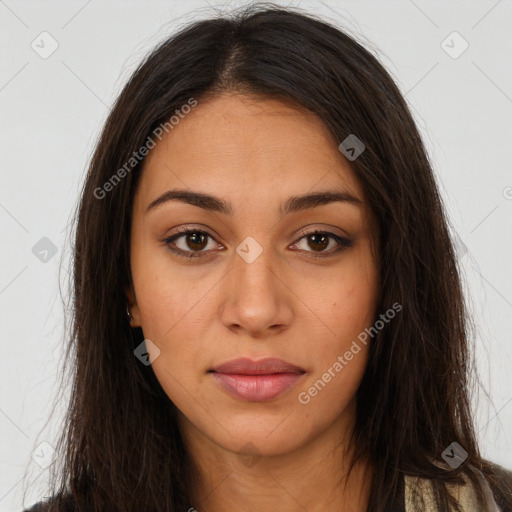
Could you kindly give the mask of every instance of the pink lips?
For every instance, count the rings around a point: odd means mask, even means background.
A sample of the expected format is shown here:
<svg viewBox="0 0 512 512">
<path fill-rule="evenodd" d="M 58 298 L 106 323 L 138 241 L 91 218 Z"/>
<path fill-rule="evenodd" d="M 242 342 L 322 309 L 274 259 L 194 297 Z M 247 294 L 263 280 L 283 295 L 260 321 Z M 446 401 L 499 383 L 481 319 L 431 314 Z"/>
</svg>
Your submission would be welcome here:
<svg viewBox="0 0 512 512">
<path fill-rule="evenodd" d="M 212 369 L 210 373 L 215 381 L 222 386 L 225 391 L 237 398 L 252 402 L 267 401 L 273 400 L 294 386 L 301 377 L 305 374 L 305 370 L 280 359 L 270 358 L 254 361 L 247 358 L 240 358 L 220 365 Z"/>
</svg>

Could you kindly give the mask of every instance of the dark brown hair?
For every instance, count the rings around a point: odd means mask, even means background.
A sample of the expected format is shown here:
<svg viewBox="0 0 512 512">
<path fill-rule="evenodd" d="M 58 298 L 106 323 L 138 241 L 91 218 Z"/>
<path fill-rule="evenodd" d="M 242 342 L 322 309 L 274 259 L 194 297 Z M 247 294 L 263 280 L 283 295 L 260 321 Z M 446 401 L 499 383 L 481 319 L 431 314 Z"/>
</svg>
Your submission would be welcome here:
<svg viewBox="0 0 512 512">
<path fill-rule="evenodd" d="M 368 511 L 386 510 L 396 500 L 404 474 L 432 478 L 440 511 L 448 511 L 451 500 L 444 485 L 465 472 L 484 496 L 477 475 L 492 475 L 492 468 L 479 454 L 468 398 L 471 364 L 468 347 L 470 328 L 452 236 L 429 159 L 408 107 L 393 80 L 376 58 L 351 36 L 323 20 L 293 9 L 258 3 L 224 16 L 217 16 L 187 25 L 152 51 L 132 75 L 112 109 L 98 143 L 81 194 L 76 227 L 73 276 L 73 317 L 66 354 L 72 386 L 69 408 L 58 447 L 61 462 L 52 469 L 52 496 L 70 495 L 77 511 L 184 511 L 194 503 L 187 477 L 189 467 L 183 442 L 175 420 L 175 407 L 160 386 L 151 368 L 134 357 L 134 350 L 144 339 L 141 329 L 128 326 L 125 289 L 130 283 L 130 233 L 133 198 L 143 161 L 135 166 L 100 200 L 95 193 L 143 146 L 152 132 L 192 98 L 200 102 L 232 90 L 290 102 L 319 115 L 338 144 L 352 133 L 365 144 L 365 151 L 351 164 L 378 223 L 379 270 L 381 293 L 378 312 L 386 311 L 397 301 L 404 308 L 371 342 L 368 365 L 357 395 L 357 417 L 352 439 L 354 461 L 369 454 L 376 465 Z M 467 460 L 455 470 L 447 471 L 440 454 L 454 441 L 468 452 Z M 56 510 L 65 510 L 64 501 L 55 500 Z"/>
</svg>

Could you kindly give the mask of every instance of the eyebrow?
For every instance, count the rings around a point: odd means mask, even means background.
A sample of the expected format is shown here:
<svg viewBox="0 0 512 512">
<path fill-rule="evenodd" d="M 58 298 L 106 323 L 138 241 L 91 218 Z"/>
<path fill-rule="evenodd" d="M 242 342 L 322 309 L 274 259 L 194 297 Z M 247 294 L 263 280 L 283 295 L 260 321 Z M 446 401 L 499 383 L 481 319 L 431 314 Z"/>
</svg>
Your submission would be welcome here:
<svg viewBox="0 0 512 512">
<path fill-rule="evenodd" d="M 209 194 L 187 190 L 173 189 L 166 192 L 151 202 L 147 208 L 146 213 L 170 201 L 175 200 L 180 201 L 210 211 L 225 214 L 231 216 L 234 210 L 231 203 Z M 320 191 L 312 193 L 290 197 L 280 208 L 281 215 L 284 215 L 336 202 L 347 203 L 359 207 L 363 205 L 363 201 L 346 191 Z"/>
</svg>

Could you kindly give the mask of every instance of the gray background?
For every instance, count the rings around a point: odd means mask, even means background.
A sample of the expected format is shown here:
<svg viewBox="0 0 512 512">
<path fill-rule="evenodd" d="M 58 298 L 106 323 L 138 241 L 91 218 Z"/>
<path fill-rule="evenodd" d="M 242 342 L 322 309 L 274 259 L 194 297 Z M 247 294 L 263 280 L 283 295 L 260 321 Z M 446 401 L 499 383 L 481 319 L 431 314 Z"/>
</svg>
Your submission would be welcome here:
<svg viewBox="0 0 512 512">
<path fill-rule="evenodd" d="M 70 250 L 66 232 L 96 138 L 112 103 L 136 65 L 151 47 L 186 22 L 213 13 L 212 5 L 224 10 L 245 2 L 224 3 L 152 1 L 101 2 L 97 0 L 51 2 L 0 0 L 0 33 L 2 53 L 0 62 L 1 156 L 0 220 L 1 230 L 0 300 L 2 347 L 0 362 L 0 511 L 21 511 L 22 489 L 28 485 L 27 505 L 42 497 L 53 444 L 63 410 L 59 410 L 46 426 L 58 385 L 56 376 L 62 352 L 64 298 L 68 296 L 66 284 Z M 511 0 L 453 1 L 328 1 L 290 2 L 344 27 L 377 55 L 395 78 L 411 106 L 433 162 L 454 230 L 460 238 L 459 255 L 465 278 L 464 285 L 471 303 L 471 314 L 477 328 L 477 361 L 481 379 L 493 402 L 482 392 L 474 398 L 478 434 L 485 457 L 512 468 L 512 353 L 509 321 L 512 317 L 512 174 L 511 169 L 512 101 L 511 36 L 512 6 Z M 31 47 L 33 43 L 40 53 L 51 49 L 52 39 L 39 35 L 46 30 L 58 44 L 57 50 L 45 59 Z M 59 285 L 58 267 L 61 260 L 63 267 Z M 55 245 L 56 254 L 43 251 Z M 470 46 L 459 55 L 466 42 Z"/>
</svg>

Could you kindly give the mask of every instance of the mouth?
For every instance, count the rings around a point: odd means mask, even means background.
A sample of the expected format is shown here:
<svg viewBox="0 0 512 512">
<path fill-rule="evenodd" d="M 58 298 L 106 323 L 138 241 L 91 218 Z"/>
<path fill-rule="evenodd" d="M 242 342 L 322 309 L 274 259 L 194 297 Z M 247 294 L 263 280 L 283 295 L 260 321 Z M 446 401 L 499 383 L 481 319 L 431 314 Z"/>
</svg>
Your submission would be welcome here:
<svg viewBox="0 0 512 512">
<path fill-rule="evenodd" d="M 239 358 L 215 367 L 208 372 L 217 384 L 232 397 L 251 402 L 263 402 L 273 400 L 277 398 L 293 388 L 306 373 L 304 369 L 280 359 L 268 358 L 257 361 L 253 361 L 247 358 Z"/>
</svg>

